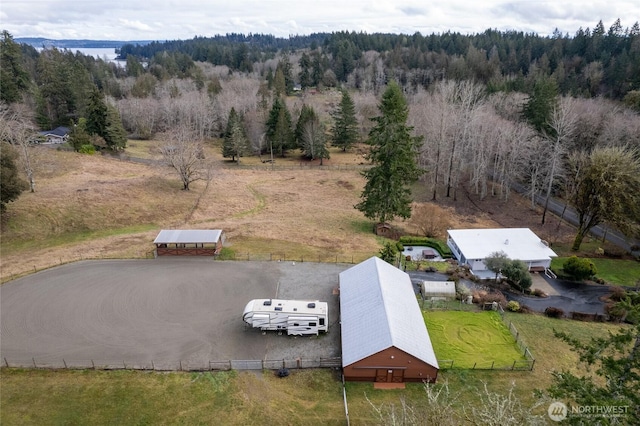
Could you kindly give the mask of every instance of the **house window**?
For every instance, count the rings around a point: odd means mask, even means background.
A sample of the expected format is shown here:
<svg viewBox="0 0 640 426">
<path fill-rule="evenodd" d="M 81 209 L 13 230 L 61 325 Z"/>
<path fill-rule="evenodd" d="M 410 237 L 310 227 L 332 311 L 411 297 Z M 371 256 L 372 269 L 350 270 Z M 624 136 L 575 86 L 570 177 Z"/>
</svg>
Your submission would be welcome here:
<svg viewBox="0 0 640 426">
<path fill-rule="evenodd" d="M 325 321 L 324 318 L 320 318 L 319 321 L 320 326 L 324 326 L 325 325 Z"/>
</svg>

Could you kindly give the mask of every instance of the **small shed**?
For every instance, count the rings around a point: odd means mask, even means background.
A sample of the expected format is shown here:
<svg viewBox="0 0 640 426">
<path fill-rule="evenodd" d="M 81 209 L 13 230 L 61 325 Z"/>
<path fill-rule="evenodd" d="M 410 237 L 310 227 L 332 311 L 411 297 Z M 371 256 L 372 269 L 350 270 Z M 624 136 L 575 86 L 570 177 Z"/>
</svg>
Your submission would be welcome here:
<svg viewBox="0 0 640 426">
<path fill-rule="evenodd" d="M 156 256 L 163 256 L 167 255 L 178 256 L 214 256 L 219 254 L 225 241 L 225 233 L 221 230 L 161 230 L 154 241 Z"/>
<path fill-rule="evenodd" d="M 409 275 L 377 257 L 373 257 L 340 273 L 340 316 L 342 347 L 342 362 L 344 378 L 348 381 L 367 381 L 379 383 L 435 382 L 439 368 L 430 338 Z"/>
<path fill-rule="evenodd" d="M 422 281 L 420 286 L 420 290 L 422 297 L 426 300 L 442 300 L 455 299 L 456 295 L 456 289 L 454 281 Z"/>
</svg>

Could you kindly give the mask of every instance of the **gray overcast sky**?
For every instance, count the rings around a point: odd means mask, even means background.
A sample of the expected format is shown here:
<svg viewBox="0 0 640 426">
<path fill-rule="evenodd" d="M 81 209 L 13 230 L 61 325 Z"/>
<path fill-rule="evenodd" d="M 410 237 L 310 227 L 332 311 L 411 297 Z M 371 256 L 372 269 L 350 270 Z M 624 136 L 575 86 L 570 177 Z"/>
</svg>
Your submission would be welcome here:
<svg viewBox="0 0 640 426">
<path fill-rule="evenodd" d="M 195 36 L 209 36 L 228 33 L 261 33 L 284 37 L 291 35 L 345 30 L 371 33 L 380 32 L 412 34 L 418 31 L 424 35 L 452 31 L 466 34 L 482 32 L 488 28 L 504 31 L 513 30 L 549 35 L 556 28 L 573 36 L 579 27 L 592 29 L 600 19 L 607 30 L 619 17 L 623 28 L 631 27 L 640 17 L 640 0 L 611 0 L 607 1 L 571 0 L 540 1 L 530 0 L 446 0 L 442 1 L 408 0 L 297 0 L 233 0 L 229 1 L 205 0 L 0 0 L 0 29 L 7 30 L 15 37 L 44 37 L 54 39 L 155 40 L 191 39 Z"/>
</svg>

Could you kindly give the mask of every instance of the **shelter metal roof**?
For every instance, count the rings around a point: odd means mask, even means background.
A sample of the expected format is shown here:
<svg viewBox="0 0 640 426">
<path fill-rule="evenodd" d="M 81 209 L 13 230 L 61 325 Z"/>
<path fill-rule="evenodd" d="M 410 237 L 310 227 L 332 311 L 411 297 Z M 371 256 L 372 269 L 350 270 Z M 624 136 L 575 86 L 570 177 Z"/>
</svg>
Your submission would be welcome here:
<svg viewBox="0 0 640 426">
<path fill-rule="evenodd" d="M 493 253 L 503 251 L 511 259 L 516 259 L 525 261 L 530 260 L 540 260 L 552 258 L 558 255 L 534 233 L 528 228 L 501 228 L 499 229 L 473 229 L 451 230 L 447 231 L 450 237 L 458 247 L 463 255 L 468 259 L 484 259 L 488 257 Z"/>
<path fill-rule="evenodd" d="M 222 230 L 161 230 L 160 232 L 154 241 L 154 244 L 182 244 L 205 243 L 217 243 L 222 235 Z"/>
<path fill-rule="evenodd" d="M 344 367 L 393 346 L 437 368 L 438 364 L 428 332 L 409 275 L 377 257 L 373 257 L 340 273 L 340 301 L 341 317 L 342 363 Z"/>
</svg>

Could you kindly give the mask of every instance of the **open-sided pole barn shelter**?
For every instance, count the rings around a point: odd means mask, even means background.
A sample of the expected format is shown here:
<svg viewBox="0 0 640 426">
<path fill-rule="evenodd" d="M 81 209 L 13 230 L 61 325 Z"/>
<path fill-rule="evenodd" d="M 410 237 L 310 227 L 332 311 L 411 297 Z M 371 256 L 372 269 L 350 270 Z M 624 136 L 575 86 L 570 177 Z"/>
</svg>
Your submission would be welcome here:
<svg viewBox="0 0 640 426">
<path fill-rule="evenodd" d="M 409 275 L 377 257 L 373 257 L 340 273 L 340 302 L 341 318 L 342 362 L 344 378 L 349 381 L 365 381 L 389 383 L 418 382 L 436 382 L 439 367 L 430 338 Z"/>
<path fill-rule="evenodd" d="M 214 256 L 219 254 L 223 246 L 225 240 L 225 236 L 223 230 L 161 230 L 154 241 L 156 254 L 158 256 L 168 255 L 179 256 Z"/>
</svg>

